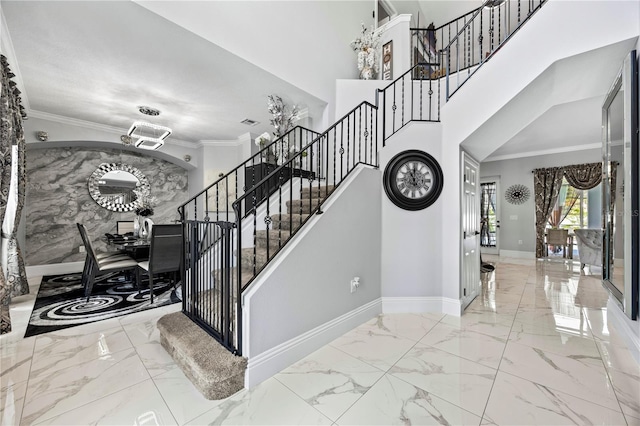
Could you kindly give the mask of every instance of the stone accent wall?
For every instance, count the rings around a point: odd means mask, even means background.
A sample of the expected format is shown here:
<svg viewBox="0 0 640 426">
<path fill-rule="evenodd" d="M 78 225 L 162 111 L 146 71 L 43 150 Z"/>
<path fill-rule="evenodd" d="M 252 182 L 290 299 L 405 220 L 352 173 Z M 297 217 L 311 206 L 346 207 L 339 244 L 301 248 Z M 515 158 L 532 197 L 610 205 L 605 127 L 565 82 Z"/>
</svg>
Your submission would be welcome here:
<svg viewBox="0 0 640 426">
<path fill-rule="evenodd" d="M 29 149 L 27 156 L 26 231 L 25 261 L 27 265 L 36 265 L 83 261 L 86 255 L 78 250 L 82 244 L 76 223 L 84 223 L 98 251 L 105 250 L 104 233 L 115 233 L 117 220 L 133 220 L 136 212 L 118 213 L 100 207 L 89 195 L 87 181 L 95 169 L 102 163 L 125 163 L 137 168 L 145 174 L 151 184 L 151 195 L 157 198 L 158 202 L 151 219 L 156 223 L 170 223 L 179 218 L 177 207 L 188 199 L 188 182 L 187 171 L 178 166 L 166 161 L 136 153 L 113 150 L 80 148 Z"/>
</svg>

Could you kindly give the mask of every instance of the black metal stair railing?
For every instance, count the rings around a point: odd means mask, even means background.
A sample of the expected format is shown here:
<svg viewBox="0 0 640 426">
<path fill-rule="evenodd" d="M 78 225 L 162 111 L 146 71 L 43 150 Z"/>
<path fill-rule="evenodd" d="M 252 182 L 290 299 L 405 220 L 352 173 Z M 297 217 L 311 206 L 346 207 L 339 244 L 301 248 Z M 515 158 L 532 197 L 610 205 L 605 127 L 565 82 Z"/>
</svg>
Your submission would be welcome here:
<svg viewBox="0 0 640 426">
<path fill-rule="evenodd" d="M 360 163 L 377 167 L 377 107 L 364 101 L 326 131 L 290 155 L 288 159 L 249 188 L 232 203 L 234 220 L 186 220 L 185 284 L 183 288 L 183 312 L 232 352 L 242 355 L 242 314 L 241 293 L 312 215 L 321 213 L 324 200 Z M 215 242 L 202 252 L 201 247 L 204 240 Z"/>
<path fill-rule="evenodd" d="M 236 224 L 238 234 L 236 255 L 242 256 L 242 272 L 236 277 L 238 286 L 245 288 L 273 257 L 313 214 L 322 213 L 322 206 L 327 196 L 338 187 L 357 165 L 362 164 L 377 167 L 377 107 L 364 101 L 318 137 L 235 201 L 232 206 L 238 217 Z M 324 178 L 320 179 L 316 176 L 310 176 L 306 179 L 299 179 L 294 171 L 305 157 L 315 166 L 311 169 L 324 172 Z M 260 192 L 268 194 L 264 204 L 257 206 L 254 200 Z M 251 213 L 241 218 L 239 212 L 248 211 Z"/>
<path fill-rule="evenodd" d="M 280 158 L 286 158 L 310 143 L 319 133 L 297 125 L 283 135 L 264 147 L 258 152 L 199 192 L 179 207 L 178 211 L 182 221 L 203 219 L 207 221 L 235 221 L 230 204 L 241 195 L 245 189 L 253 186 L 264 176 L 276 168 L 272 158 L 269 154 L 275 151 L 285 153 Z"/>
<path fill-rule="evenodd" d="M 440 79 L 433 73 L 438 69 L 439 61 L 431 63 L 419 63 L 415 65 L 383 89 L 378 89 L 376 95 L 376 102 L 380 107 L 382 118 L 382 136 L 383 146 L 385 146 L 387 139 L 412 121 L 435 122 L 440 121 L 441 86 Z"/>
<path fill-rule="evenodd" d="M 233 301 L 239 299 L 233 288 L 221 286 L 225 279 L 222 274 L 229 269 L 234 260 L 225 249 L 234 239 L 233 223 L 237 220 L 230 204 L 243 194 L 246 187 L 253 187 L 265 175 L 276 169 L 277 165 L 267 161 L 274 159 L 269 153 L 278 152 L 280 158 L 287 158 L 309 144 L 320 133 L 298 126 L 265 147 L 198 193 L 178 208 L 181 220 L 185 228 L 183 286 L 183 312 L 232 352 L 237 350 L 237 344 L 234 321 L 236 305 Z M 298 173 L 322 173 L 312 170 L 314 163 L 309 163 L 307 169 Z"/>
<path fill-rule="evenodd" d="M 439 68 L 432 75 L 446 79 L 446 101 L 476 72 L 479 67 L 492 57 L 505 42 L 544 4 L 546 0 L 486 0 L 480 7 L 437 28 L 411 28 L 412 48 L 412 59 L 414 64 L 422 62 L 433 62 L 442 57 Z"/>
</svg>

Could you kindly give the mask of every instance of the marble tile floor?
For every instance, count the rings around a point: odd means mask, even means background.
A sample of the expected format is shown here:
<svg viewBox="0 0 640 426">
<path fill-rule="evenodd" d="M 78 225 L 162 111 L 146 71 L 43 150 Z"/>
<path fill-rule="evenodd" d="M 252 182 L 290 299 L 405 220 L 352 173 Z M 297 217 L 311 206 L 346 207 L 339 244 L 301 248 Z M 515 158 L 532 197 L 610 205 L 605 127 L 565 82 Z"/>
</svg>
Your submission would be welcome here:
<svg viewBox="0 0 640 426">
<path fill-rule="evenodd" d="M 200 395 L 160 345 L 156 322 L 161 315 L 180 309 L 175 305 L 23 339 L 39 279 L 35 277 L 31 295 L 16 298 L 11 310 L 15 331 L 0 338 L 1 425 L 98 424 L 123 425 L 223 424 L 298 425 L 400 425 L 441 424 L 472 425 L 556 425 L 575 424 L 640 425 L 640 367 L 607 317 L 606 306 L 607 296 L 597 277 L 581 272 L 578 263 L 495 258 L 496 271 L 484 275 L 483 290 L 461 317 L 438 314 L 386 314 L 366 322 L 251 390 L 244 390 L 222 401 L 208 401 Z"/>
</svg>

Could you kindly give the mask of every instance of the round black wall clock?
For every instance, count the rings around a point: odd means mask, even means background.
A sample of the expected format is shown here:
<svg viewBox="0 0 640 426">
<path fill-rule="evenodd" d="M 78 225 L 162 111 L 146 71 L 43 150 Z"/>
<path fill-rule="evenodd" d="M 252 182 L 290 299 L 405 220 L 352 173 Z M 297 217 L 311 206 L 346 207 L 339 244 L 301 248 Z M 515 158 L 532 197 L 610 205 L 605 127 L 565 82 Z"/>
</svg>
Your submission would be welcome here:
<svg viewBox="0 0 640 426">
<path fill-rule="evenodd" d="M 443 184 L 443 173 L 439 164 L 430 154 L 417 150 L 409 150 L 401 152 L 392 158 L 385 169 L 383 179 L 384 190 L 391 201 L 397 206 L 403 209 L 412 211 L 424 209 L 434 203 L 442 192 Z"/>
</svg>

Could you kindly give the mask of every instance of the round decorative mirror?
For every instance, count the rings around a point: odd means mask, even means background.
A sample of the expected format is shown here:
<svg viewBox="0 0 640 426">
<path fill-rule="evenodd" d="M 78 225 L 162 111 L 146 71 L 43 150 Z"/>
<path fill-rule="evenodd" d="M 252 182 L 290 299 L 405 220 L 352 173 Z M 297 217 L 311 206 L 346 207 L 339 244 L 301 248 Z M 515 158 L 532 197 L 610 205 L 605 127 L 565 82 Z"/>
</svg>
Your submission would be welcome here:
<svg viewBox="0 0 640 426">
<path fill-rule="evenodd" d="M 126 212 L 134 210 L 141 205 L 137 198 L 135 191 L 140 190 L 147 192 L 151 189 L 148 179 L 139 169 L 126 164 L 108 163 L 102 163 L 91 175 L 88 180 L 88 187 L 91 197 L 101 206 L 109 210 L 119 212 Z"/>
</svg>

